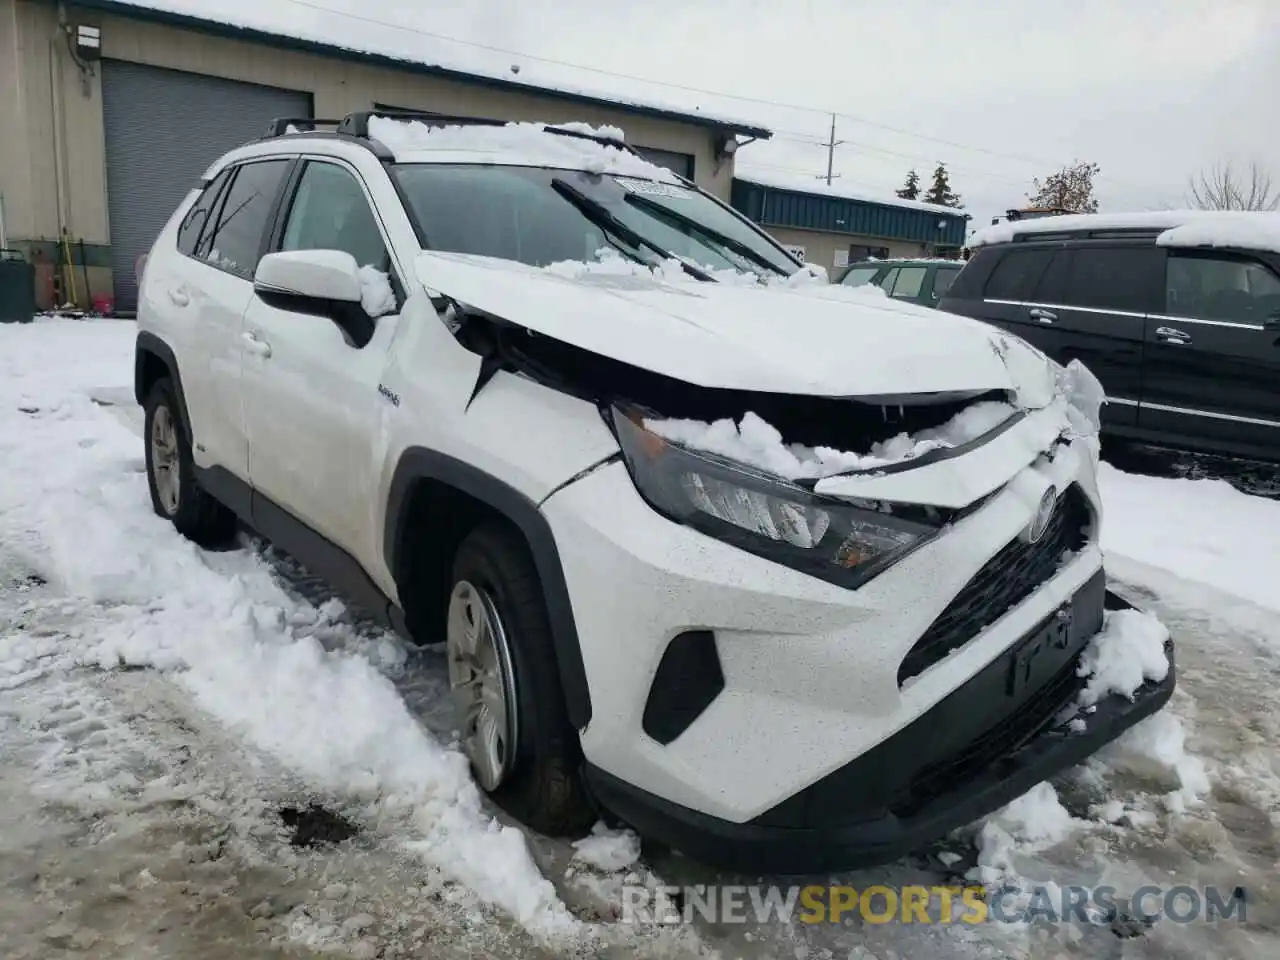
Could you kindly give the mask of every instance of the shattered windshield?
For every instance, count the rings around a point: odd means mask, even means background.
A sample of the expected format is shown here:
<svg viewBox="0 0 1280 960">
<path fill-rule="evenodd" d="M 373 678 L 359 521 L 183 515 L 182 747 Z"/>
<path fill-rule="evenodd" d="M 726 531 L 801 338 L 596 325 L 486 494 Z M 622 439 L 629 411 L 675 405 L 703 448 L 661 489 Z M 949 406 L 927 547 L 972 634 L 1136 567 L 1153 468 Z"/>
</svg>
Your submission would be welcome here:
<svg viewBox="0 0 1280 960">
<path fill-rule="evenodd" d="M 669 255 L 706 270 L 730 269 L 764 275 L 791 275 L 799 268 L 797 263 L 744 220 L 699 191 L 680 185 L 612 175 L 599 176 L 577 171 L 508 166 L 451 164 L 398 164 L 393 170 L 421 227 L 423 244 L 428 249 L 494 257 L 540 266 L 566 260 L 591 262 L 602 248 L 611 248 L 638 262 L 655 263 Z"/>
</svg>

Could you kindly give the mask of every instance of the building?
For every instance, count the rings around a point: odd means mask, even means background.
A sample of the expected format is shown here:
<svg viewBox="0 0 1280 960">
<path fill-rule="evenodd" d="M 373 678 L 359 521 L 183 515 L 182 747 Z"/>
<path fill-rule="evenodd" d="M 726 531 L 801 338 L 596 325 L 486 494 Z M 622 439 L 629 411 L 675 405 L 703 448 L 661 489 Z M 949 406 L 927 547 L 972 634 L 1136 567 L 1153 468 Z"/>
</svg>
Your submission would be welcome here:
<svg viewBox="0 0 1280 960">
<path fill-rule="evenodd" d="M 762 176 L 753 173 L 735 175 L 732 191 L 732 205 L 805 260 L 825 267 L 834 276 L 850 263 L 862 259 L 958 255 L 965 241 L 968 213 L 917 201 L 875 197 L 835 186 Z"/>
<path fill-rule="evenodd" d="M 709 115 L 529 83 L 514 73 L 484 73 L 408 59 L 422 43 L 389 30 L 385 45 L 364 25 L 358 36 L 299 38 L 261 25 L 230 24 L 216 19 L 219 4 L 194 0 L 0 0 L 0 234 L 37 265 L 37 303 L 43 308 L 73 300 L 84 306 L 109 299 L 121 313 L 135 308 L 137 264 L 178 203 L 210 163 L 227 150 L 263 134 L 274 117 L 339 118 L 354 111 L 391 106 L 507 120 L 578 121 L 622 127 L 633 146 L 728 201 L 733 181 L 732 139 L 770 137 L 768 129 Z"/>
</svg>

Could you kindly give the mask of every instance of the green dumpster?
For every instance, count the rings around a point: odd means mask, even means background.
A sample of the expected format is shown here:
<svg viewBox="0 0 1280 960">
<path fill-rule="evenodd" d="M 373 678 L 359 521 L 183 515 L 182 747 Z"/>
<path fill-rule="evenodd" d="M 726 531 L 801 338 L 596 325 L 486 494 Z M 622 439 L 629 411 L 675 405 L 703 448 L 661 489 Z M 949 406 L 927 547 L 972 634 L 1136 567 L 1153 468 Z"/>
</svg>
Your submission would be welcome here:
<svg viewBox="0 0 1280 960">
<path fill-rule="evenodd" d="M 10 250 L 0 250 L 0 322 L 30 322 L 36 313 L 35 296 L 34 267 L 25 260 L 19 252 Z"/>
</svg>

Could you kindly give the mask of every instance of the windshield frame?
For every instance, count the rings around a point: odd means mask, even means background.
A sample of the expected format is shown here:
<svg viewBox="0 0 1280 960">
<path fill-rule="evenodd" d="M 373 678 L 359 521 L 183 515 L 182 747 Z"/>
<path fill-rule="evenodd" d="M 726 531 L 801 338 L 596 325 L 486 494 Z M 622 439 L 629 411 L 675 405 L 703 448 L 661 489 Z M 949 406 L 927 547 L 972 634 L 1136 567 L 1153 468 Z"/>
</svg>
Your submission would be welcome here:
<svg viewBox="0 0 1280 960">
<path fill-rule="evenodd" d="M 385 163 L 385 167 L 421 250 L 428 251 L 434 249 L 427 240 L 427 231 L 401 178 L 401 171 L 409 168 L 465 167 L 474 169 L 487 168 L 541 171 L 553 177 L 564 176 L 609 177 L 578 168 L 564 168 L 527 164 L 466 161 L 451 161 L 446 163 L 415 160 Z M 781 261 L 794 266 L 791 276 L 805 268 L 805 264 L 797 259 L 777 240 L 755 223 L 729 204 L 681 175 L 671 172 L 675 185 L 695 193 L 708 200 L 735 219 L 766 246 L 776 252 Z M 669 182 L 661 179 L 625 175 L 617 179 L 662 183 Z M 686 258 L 667 250 L 672 258 L 683 262 Z M 708 227 L 713 235 L 721 232 L 713 227 Z M 554 189 L 548 180 L 548 189 Z"/>
</svg>

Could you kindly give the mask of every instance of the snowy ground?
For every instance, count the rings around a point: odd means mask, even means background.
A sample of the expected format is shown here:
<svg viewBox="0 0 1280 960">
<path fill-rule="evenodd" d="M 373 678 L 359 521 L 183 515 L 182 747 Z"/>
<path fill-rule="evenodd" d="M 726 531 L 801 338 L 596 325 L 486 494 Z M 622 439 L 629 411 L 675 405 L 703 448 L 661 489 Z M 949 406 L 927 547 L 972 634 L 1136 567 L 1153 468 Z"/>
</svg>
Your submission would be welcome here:
<svg viewBox="0 0 1280 960">
<path fill-rule="evenodd" d="M 577 846 L 529 836 L 482 803 L 455 748 L 441 702 L 446 677 L 438 650 L 411 651 L 363 622 L 291 562 L 254 542 L 223 553 L 198 552 L 149 512 L 137 411 L 130 398 L 133 326 L 119 321 L 51 321 L 0 331 L 0 956 L 184 957 L 511 957 L 589 956 L 850 958 L 933 957 L 1274 957 L 1280 954 L 1280 589 L 1280 502 L 1239 493 L 1220 481 L 1148 478 L 1103 468 L 1108 565 L 1120 591 L 1158 612 L 1179 643 L 1180 688 L 1171 707 L 1086 766 L 916 858 L 846 878 L 851 884 L 947 882 L 962 875 L 1134 888 L 1146 881 L 1247 888 L 1248 924 L 1160 924 L 1130 939 L 1102 929 L 870 926 L 837 928 L 733 927 L 662 930 L 617 923 L 621 882 L 735 882 L 660 851 L 637 852 L 633 838 L 607 834 Z M 345 818 L 358 832 L 338 846 L 295 846 L 280 811 L 315 803 Z"/>
</svg>

